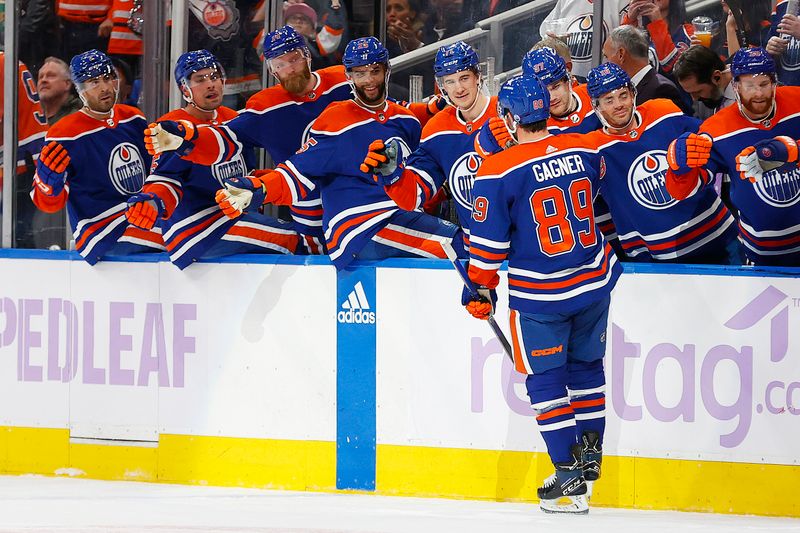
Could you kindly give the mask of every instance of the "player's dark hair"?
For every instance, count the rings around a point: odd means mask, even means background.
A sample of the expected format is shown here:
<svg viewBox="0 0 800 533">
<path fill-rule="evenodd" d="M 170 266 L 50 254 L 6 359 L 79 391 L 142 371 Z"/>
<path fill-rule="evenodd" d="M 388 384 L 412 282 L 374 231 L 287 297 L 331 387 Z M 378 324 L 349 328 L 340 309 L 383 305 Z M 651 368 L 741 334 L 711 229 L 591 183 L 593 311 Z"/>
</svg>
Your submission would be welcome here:
<svg viewBox="0 0 800 533">
<path fill-rule="evenodd" d="M 535 133 L 541 131 L 545 131 L 547 128 L 547 120 L 543 120 L 535 122 L 528 124 L 519 124 L 518 127 L 529 133 Z"/>
<path fill-rule="evenodd" d="M 694 75 L 698 83 L 707 84 L 712 83 L 712 76 L 715 70 L 725 71 L 726 67 L 724 63 L 716 53 L 711 49 L 701 45 L 693 45 L 681 55 L 680 55 L 673 68 L 673 73 L 677 80 L 684 80 Z"/>
</svg>

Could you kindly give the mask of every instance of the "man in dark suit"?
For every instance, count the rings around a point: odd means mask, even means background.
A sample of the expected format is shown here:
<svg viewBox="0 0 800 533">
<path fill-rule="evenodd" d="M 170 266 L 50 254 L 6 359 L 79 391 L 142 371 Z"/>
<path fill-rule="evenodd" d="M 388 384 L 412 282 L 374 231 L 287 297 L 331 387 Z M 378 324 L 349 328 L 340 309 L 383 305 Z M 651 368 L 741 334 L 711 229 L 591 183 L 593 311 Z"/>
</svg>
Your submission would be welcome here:
<svg viewBox="0 0 800 533">
<path fill-rule="evenodd" d="M 637 90 L 636 105 L 655 98 L 665 98 L 671 100 L 687 114 L 692 115 L 693 111 L 690 103 L 686 100 L 673 82 L 661 75 L 649 64 L 648 57 L 649 42 L 643 32 L 630 25 L 623 25 L 614 29 L 605 42 L 603 48 L 603 54 L 607 60 L 618 65 L 629 75 Z"/>
</svg>

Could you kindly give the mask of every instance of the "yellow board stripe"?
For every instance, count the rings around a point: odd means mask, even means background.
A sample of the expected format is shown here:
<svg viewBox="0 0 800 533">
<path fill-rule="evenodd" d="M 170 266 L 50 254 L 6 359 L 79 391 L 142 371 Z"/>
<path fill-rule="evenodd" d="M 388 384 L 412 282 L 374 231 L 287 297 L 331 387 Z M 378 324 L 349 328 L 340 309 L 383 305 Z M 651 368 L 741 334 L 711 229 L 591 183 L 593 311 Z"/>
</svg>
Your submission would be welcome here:
<svg viewBox="0 0 800 533">
<path fill-rule="evenodd" d="M 178 435 L 161 435 L 157 447 L 115 446 L 70 442 L 68 429 L 0 427 L 0 474 L 72 475 L 97 479 L 149 481 L 293 490 L 334 491 L 336 482 L 336 442 L 279 440 Z M 592 505 L 661 510 L 676 510 L 800 517 L 800 502 L 791 497 L 800 477 L 800 466 L 792 466 L 607 456 L 603 460 L 603 478 L 595 484 Z M 522 452 L 384 445 L 377 446 L 376 493 L 388 495 L 535 502 L 535 488 L 553 471 L 546 454 Z"/>
</svg>

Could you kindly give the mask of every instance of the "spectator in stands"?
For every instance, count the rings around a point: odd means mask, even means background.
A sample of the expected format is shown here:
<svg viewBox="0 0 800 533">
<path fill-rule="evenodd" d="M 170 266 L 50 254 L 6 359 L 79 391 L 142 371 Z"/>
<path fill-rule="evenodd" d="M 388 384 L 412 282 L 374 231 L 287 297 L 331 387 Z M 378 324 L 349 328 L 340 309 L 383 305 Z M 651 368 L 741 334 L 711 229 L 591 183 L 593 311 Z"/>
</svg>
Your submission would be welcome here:
<svg viewBox="0 0 800 533">
<path fill-rule="evenodd" d="M 422 30 L 422 40 L 423 44 L 430 44 L 463 32 L 468 31 L 474 28 L 475 22 L 471 20 L 464 8 L 464 0 L 430 0 L 429 9 L 425 23 Z"/>
<path fill-rule="evenodd" d="M 669 74 L 678 58 L 691 44 L 694 31 L 693 26 L 687 22 L 686 10 L 684 0 L 632 0 L 628 6 L 627 11 L 621 23 L 647 30 L 657 59 L 659 72 L 665 74 Z"/>
<path fill-rule="evenodd" d="M 541 25 L 539 31 L 541 37 L 554 37 L 563 38 L 568 44 L 573 64 L 573 74 L 583 81 L 592 67 L 592 45 L 595 28 L 593 17 L 594 5 L 591 0 L 557 0 L 553 10 L 546 16 Z M 604 5 L 602 30 L 604 39 L 608 32 L 620 25 L 620 17 L 629 0 L 605 0 Z"/>
<path fill-rule="evenodd" d="M 62 44 L 60 57 L 67 59 L 91 49 L 106 50 L 110 33 L 110 28 L 100 28 L 101 24 L 108 18 L 112 0 L 57 0 L 57 13 L 61 26 Z"/>
<path fill-rule="evenodd" d="M 48 125 L 52 126 L 62 118 L 80 109 L 82 104 L 75 91 L 70 77 L 68 65 L 62 60 L 52 56 L 45 59 L 43 64 L 38 73 L 37 89 L 42 107 L 45 113 Z"/>
<path fill-rule="evenodd" d="M 662 75 L 657 73 L 649 63 L 648 58 L 649 43 L 643 32 L 630 25 L 623 25 L 613 30 L 603 46 L 603 54 L 606 59 L 620 66 L 629 76 L 637 91 L 636 101 L 637 105 L 649 100 L 657 98 L 665 98 L 671 100 L 687 114 L 692 114 L 692 108 L 682 97 L 675 84 Z"/>
<path fill-rule="evenodd" d="M 699 45 L 694 45 L 683 53 L 674 66 L 673 73 L 678 82 L 697 104 L 695 108 L 697 117 L 704 120 L 721 109 L 735 102 L 735 94 L 732 83 L 732 77 L 729 69 L 712 49 Z"/>
<path fill-rule="evenodd" d="M 143 15 L 141 11 L 133 13 L 133 9 L 138 5 L 132 0 L 114 0 L 108 17 L 100 26 L 102 32 L 109 32 L 108 55 L 113 58 L 118 57 L 126 62 L 132 72 L 133 77 L 140 78 L 141 58 L 143 51 L 143 42 L 141 34 L 141 27 L 137 22 L 142 20 Z M 143 4 L 139 3 L 138 7 L 143 10 Z"/>
<path fill-rule="evenodd" d="M 344 26 L 342 18 L 342 13 L 339 7 L 333 7 L 328 11 L 324 26 L 317 32 L 317 25 L 318 18 L 316 11 L 304 2 L 291 2 L 284 5 L 284 23 L 290 26 L 306 39 L 311 54 L 312 66 L 314 70 L 338 64 L 338 58 L 335 53 L 340 44 Z"/>
<path fill-rule="evenodd" d="M 19 60 L 26 64 L 35 78 L 46 57 L 53 55 L 58 53 L 57 22 L 53 2 L 49 0 L 24 0 L 20 3 L 19 34 Z"/>
<path fill-rule="evenodd" d="M 776 6 L 772 15 L 771 35 L 765 47 L 768 53 L 772 56 L 776 63 L 778 79 L 784 85 L 800 86 L 800 20 L 797 16 L 787 13 L 789 1 L 781 1 Z"/>
<path fill-rule="evenodd" d="M 412 51 L 422 46 L 422 30 L 424 22 L 417 0 L 386 0 L 387 48 L 391 57 Z"/>
<path fill-rule="evenodd" d="M 723 8 L 727 14 L 726 24 L 727 44 L 727 57 L 731 57 L 739 50 L 743 43 L 747 46 L 765 47 L 769 39 L 770 33 L 770 14 L 772 9 L 771 0 L 739 0 L 726 2 L 722 0 Z M 735 12 L 740 13 L 743 27 L 739 27 L 736 20 Z"/>
</svg>

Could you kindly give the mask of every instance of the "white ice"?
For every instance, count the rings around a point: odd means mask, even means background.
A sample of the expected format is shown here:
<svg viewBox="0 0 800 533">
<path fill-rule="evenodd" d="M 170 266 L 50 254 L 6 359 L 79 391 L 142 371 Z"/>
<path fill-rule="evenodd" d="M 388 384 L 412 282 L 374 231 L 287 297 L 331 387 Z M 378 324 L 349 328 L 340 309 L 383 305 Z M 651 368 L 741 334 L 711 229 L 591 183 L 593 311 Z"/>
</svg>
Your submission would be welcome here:
<svg viewBox="0 0 800 533">
<path fill-rule="evenodd" d="M 388 532 L 419 533 L 431 532 L 484 533 L 638 533 L 667 532 L 671 533 L 800 532 L 800 519 L 593 508 L 588 516 L 555 516 L 542 514 L 534 504 L 525 504 L 374 496 L 366 494 L 335 494 L 103 481 L 32 476 L 0 476 L 0 532 L 146 532 L 163 533 L 209 532 L 307 532 L 311 533 Z"/>
</svg>

